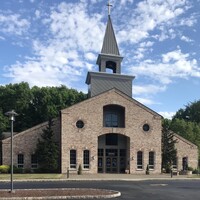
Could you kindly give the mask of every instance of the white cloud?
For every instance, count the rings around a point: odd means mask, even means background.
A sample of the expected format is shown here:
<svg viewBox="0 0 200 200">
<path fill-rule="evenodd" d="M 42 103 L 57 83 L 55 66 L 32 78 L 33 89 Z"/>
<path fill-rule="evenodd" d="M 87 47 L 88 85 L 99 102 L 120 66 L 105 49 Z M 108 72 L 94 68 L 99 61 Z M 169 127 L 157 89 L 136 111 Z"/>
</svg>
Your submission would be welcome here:
<svg viewBox="0 0 200 200">
<path fill-rule="evenodd" d="M 151 105 L 155 104 L 156 103 L 152 100 L 147 98 L 142 98 L 138 97 L 134 99 L 136 99 L 136 100 L 143 104 L 148 106 Z"/>
<path fill-rule="evenodd" d="M 97 59 L 97 55 L 91 52 L 89 52 L 85 54 L 85 57 L 87 60 L 94 61 Z"/>
<path fill-rule="evenodd" d="M 39 10 L 36 10 L 35 13 L 36 19 L 39 19 L 41 15 L 41 14 Z"/>
<path fill-rule="evenodd" d="M 120 4 L 123 5 L 125 5 L 127 3 L 133 3 L 134 0 L 120 0 Z"/>
<path fill-rule="evenodd" d="M 161 32 L 156 37 L 161 41 L 166 40 L 164 39 L 172 38 L 176 37 L 176 33 L 174 31 L 171 27 L 175 26 L 175 27 L 184 25 L 184 18 L 180 23 L 179 18 L 189 7 L 189 1 L 185 0 L 178 0 L 174 1 L 174 0 L 165 1 L 155 0 L 149 1 L 140 1 L 137 6 L 133 13 L 129 13 L 130 17 L 126 29 L 119 30 L 118 34 L 118 38 L 120 38 L 120 42 L 124 42 L 128 41 L 132 43 L 137 43 L 151 36 L 150 32 L 156 30 Z M 192 26 L 196 21 L 195 17 L 190 17 L 185 24 Z"/>
<path fill-rule="evenodd" d="M 0 28 L 1 26 L 0 32 L 12 34 L 21 35 L 29 28 L 30 24 L 30 23 L 27 19 L 23 19 L 19 14 L 12 14 L 9 13 L 5 14 L 0 14 Z"/>
<path fill-rule="evenodd" d="M 159 114 L 165 118 L 169 119 L 173 119 L 171 118 L 177 113 L 175 112 L 159 112 Z"/>
<path fill-rule="evenodd" d="M 61 3 L 57 7 L 51 8 L 51 14 L 45 19 L 45 23 L 44 25 L 46 30 L 50 36 L 45 38 L 45 40 L 37 39 L 33 41 L 33 46 L 32 46 L 34 54 L 33 58 L 30 58 L 23 62 L 17 62 L 9 67 L 8 72 L 6 76 L 12 77 L 13 81 L 14 82 L 28 81 L 30 85 L 46 86 L 64 84 L 71 88 L 74 82 L 80 80 L 80 76 L 87 70 L 92 70 L 91 61 L 94 66 L 94 61 L 97 57 L 93 52 L 100 52 L 100 46 L 102 42 L 105 29 L 105 25 L 101 21 L 101 17 L 99 14 L 89 15 L 86 4 L 84 3 L 71 4 Z M 39 11 L 37 15 L 35 16 L 39 16 Z"/>
<path fill-rule="evenodd" d="M 5 38 L 1 36 L 0 35 L 0 40 L 5 40 Z"/>
<path fill-rule="evenodd" d="M 166 90 L 166 86 L 152 85 L 153 84 L 146 85 L 142 84 L 144 85 L 133 85 L 133 95 L 142 95 L 144 96 L 150 94 L 155 94 L 159 92 L 162 92 Z"/>
<path fill-rule="evenodd" d="M 192 42 L 193 40 L 188 37 L 183 35 L 182 37 L 181 35 L 181 40 L 185 41 L 186 42 Z"/>
<path fill-rule="evenodd" d="M 198 67 L 197 60 L 195 59 L 190 58 L 190 55 L 186 53 L 186 54 L 182 53 L 181 50 L 176 50 L 162 55 L 162 60 L 145 60 L 138 65 L 130 68 L 130 72 L 140 76 L 150 77 L 152 80 L 156 80 L 160 82 L 162 84 L 166 85 L 172 82 L 174 78 L 181 78 L 196 77 L 200 77 L 200 68 Z"/>
</svg>

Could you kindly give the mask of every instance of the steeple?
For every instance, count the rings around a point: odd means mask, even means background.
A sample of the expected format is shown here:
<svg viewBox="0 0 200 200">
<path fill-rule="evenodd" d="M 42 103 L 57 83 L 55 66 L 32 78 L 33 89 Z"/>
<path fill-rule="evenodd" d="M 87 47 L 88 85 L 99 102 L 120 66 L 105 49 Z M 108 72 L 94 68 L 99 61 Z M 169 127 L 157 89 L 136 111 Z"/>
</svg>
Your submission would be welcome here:
<svg viewBox="0 0 200 200">
<path fill-rule="evenodd" d="M 112 24 L 112 23 L 110 15 L 108 15 L 108 20 L 105 34 L 103 42 L 102 51 L 101 49 L 101 54 L 105 54 L 118 56 L 120 55 L 116 39 L 114 31 Z"/>
<path fill-rule="evenodd" d="M 134 78 L 134 76 L 122 75 L 121 72 L 121 64 L 123 57 L 120 56 L 120 54 L 113 27 L 110 15 L 110 9 L 112 5 L 111 5 L 109 1 L 108 2 L 108 19 L 105 33 L 101 52 L 98 56 L 96 64 L 100 65 L 99 66 L 99 72 L 88 72 L 87 76 L 86 81 L 89 87 L 88 86 L 89 92 L 88 90 L 89 97 L 92 97 L 107 91 L 114 88 L 121 91 L 130 97 L 132 97 L 132 81 Z M 106 69 L 111 69 L 113 73 L 110 73 L 106 72 Z"/>
<path fill-rule="evenodd" d="M 109 1 L 107 5 L 108 7 L 108 18 L 106 30 L 104 37 L 102 49 L 97 59 L 97 63 L 99 66 L 99 72 L 106 72 L 106 68 L 113 70 L 113 73 L 117 73 L 120 74 L 121 72 L 121 62 L 123 58 L 123 57 L 120 56 L 119 50 L 115 35 L 110 15 L 110 7 L 112 6 Z"/>
</svg>

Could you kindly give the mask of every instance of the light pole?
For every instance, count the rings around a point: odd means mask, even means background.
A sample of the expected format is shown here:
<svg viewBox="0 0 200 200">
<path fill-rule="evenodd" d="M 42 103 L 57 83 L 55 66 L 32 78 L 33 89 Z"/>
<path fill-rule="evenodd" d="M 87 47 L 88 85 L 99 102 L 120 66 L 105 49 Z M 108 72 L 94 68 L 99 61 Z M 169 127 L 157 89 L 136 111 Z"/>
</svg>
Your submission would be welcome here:
<svg viewBox="0 0 200 200">
<path fill-rule="evenodd" d="M 13 110 L 7 112 L 4 114 L 8 116 L 10 121 L 11 121 L 11 157 L 10 155 L 11 161 L 11 191 L 9 192 L 13 193 L 14 192 L 13 187 L 13 123 L 15 120 L 15 116 L 19 115 Z"/>
</svg>

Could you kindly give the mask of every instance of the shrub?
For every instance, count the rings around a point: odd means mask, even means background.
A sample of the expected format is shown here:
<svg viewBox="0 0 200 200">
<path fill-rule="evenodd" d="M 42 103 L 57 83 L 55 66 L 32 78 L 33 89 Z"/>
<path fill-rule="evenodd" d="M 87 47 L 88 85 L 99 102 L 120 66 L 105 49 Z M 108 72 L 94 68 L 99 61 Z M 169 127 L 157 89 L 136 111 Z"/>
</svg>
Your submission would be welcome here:
<svg viewBox="0 0 200 200">
<path fill-rule="evenodd" d="M 189 171 L 193 171 L 193 168 L 192 167 L 188 167 L 187 170 Z"/>
<path fill-rule="evenodd" d="M 83 166 L 79 165 L 78 170 L 78 175 L 82 175 L 82 167 Z"/>
<path fill-rule="evenodd" d="M 10 166 L 8 165 L 1 165 L 0 168 L 0 173 L 9 173 L 10 169 Z"/>
</svg>

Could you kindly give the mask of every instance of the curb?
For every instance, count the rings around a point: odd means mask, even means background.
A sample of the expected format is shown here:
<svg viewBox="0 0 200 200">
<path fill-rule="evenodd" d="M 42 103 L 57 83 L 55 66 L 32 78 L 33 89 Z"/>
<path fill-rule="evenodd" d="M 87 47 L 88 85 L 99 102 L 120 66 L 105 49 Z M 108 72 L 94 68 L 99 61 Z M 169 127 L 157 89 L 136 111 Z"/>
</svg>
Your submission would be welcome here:
<svg viewBox="0 0 200 200">
<path fill-rule="evenodd" d="M 85 189 L 81 188 L 81 190 L 86 190 L 90 189 L 91 190 L 95 193 L 96 190 L 101 191 L 106 193 L 109 192 L 109 193 L 114 193 L 112 194 L 91 195 L 73 195 L 51 196 L 32 197 L 0 197 L 0 200 L 41 200 L 45 199 L 46 200 L 63 199 L 98 199 L 102 198 L 104 199 L 120 197 L 121 195 L 121 193 L 117 191 L 111 190 L 101 189 L 97 189 L 87 188 Z M 60 188 L 56 190 L 66 190 L 71 191 L 80 190 L 80 188 Z M 32 189 L 24 189 L 26 190 L 31 190 L 32 192 Z M 33 189 L 36 190 L 41 190 L 39 189 Z M 52 190 L 50 189 L 44 189 L 47 190 Z M 19 189 L 22 190 L 24 190 L 23 189 Z M 6 191 L 8 191 L 7 189 Z M 15 191 L 17 191 L 16 189 Z"/>
</svg>

